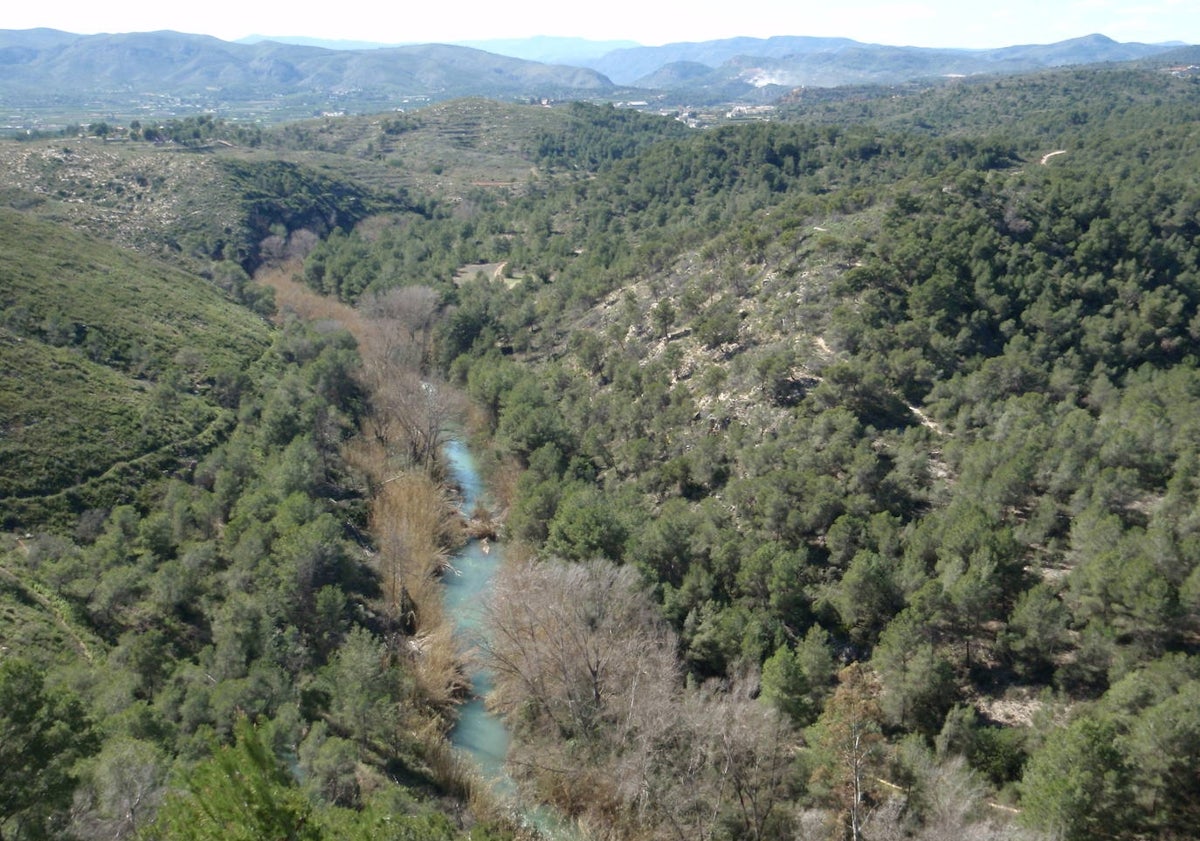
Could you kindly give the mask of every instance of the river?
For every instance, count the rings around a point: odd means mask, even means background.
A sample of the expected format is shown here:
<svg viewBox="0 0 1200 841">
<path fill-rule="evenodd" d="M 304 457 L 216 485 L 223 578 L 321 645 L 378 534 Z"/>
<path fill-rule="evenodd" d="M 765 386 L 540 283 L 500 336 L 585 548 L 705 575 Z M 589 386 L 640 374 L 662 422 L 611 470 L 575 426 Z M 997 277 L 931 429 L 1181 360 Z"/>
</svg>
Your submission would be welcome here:
<svg viewBox="0 0 1200 841">
<path fill-rule="evenodd" d="M 481 668 L 470 675 L 473 693 L 470 699 L 460 706 L 458 720 L 451 734 L 451 744 L 473 757 L 485 778 L 504 796 L 515 795 L 515 787 L 503 767 L 511 736 L 501 719 L 487 710 L 483 698 L 492 688 L 492 675 Z M 490 591 L 497 566 L 503 561 L 502 546 L 490 544 L 487 552 L 478 540 L 470 540 L 450 562 L 455 572 L 444 577 L 444 604 L 460 643 L 468 644 L 479 634 L 482 606 Z M 444 454 L 454 482 L 462 493 L 462 512 L 469 517 L 482 497 L 483 491 L 480 476 L 470 452 L 462 442 L 453 439 L 444 447 Z"/>
<path fill-rule="evenodd" d="M 552 810 L 541 806 L 530 807 L 519 803 L 517 786 L 504 768 L 511 737 L 502 719 L 487 709 L 484 698 L 493 685 L 493 677 L 487 669 L 478 669 L 471 674 L 472 697 L 460 706 L 457 721 L 450 735 L 451 745 L 473 758 L 485 779 L 499 796 L 510 803 L 513 810 L 527 826 L 535 827 L 543 837 L 557 841 L 583 841 L 585 835 Z M 482 631 L 482 607 L 491 590 L 496 570 L 503 561 L 503 546 L 495 541 L 486 546 L 477 540 L 470 540 L 451 561 L 454 572 L 444 577 L 444 604 L 461 645 L 468 648 Z M 461 511 L 469 518 L 484 495 L 481 478 L 471 453 L 460 440 L 452 440 L 442 449 L 452 478 L 462 494 Z"/>
</svg>

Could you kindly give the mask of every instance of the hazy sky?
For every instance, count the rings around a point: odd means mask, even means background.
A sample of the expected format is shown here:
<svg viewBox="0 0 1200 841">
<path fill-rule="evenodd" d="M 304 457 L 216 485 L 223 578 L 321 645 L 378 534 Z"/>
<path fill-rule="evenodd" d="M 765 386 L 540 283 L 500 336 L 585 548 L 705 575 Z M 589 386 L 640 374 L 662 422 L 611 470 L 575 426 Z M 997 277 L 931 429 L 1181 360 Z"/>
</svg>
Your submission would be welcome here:
<svg viewBox="0 0 1200 841">
<path fill-rule="evenodd" d="M 739 36 L 804 35 L 849 37 L 860 41 L 896 45 L 982 47 L 1051 42 L 1098 32 L 1120 41 L 1200 43 L 1200 2 L 1193 0 L 999 0 L 984 4 L 967 0 L 919 0 L 893 3 L 797 0 L 692 0 L 686 3 L 649 0 L 601 0 L 595 3 L 566 0 L 457 0 L 450 2 L 355 0 L 333 3 L 269 3 L 240 0 L 181 2 L 174 0 L 57 0 L 45 6 L 38 2 L 11 2 L 0 13 L 0 29 L 54 28 L 79 33 L 148 31 L 162 29 L 209 34 L 231 41 L 250 34 L 303 36 L 391 43 L 469 40 L 547 35 L 579 36 L 595 39 L 631 39 L 648 45 Z"/>
</svg>

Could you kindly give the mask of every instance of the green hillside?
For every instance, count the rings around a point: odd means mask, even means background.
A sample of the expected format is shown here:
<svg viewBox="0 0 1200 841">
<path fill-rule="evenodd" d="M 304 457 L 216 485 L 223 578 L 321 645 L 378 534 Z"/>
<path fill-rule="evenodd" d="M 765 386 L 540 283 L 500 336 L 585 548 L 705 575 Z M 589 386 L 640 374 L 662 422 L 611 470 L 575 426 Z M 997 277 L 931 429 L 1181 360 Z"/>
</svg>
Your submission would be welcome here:
<svg viewBox="0 0 1200 841">
<path fill-rule="evenodd" d="M 204 802 L 251 811 L 240 820 L 254 828 L 305 825 L 310 838 L 378 838 L 384 825 L 402 837 L 461 838 L 438 797 L 470 810 L 476 838 L 512 838 L 478 823 L 490 810 L 486 798 L 465 804 L 471 781 L 440 741 L 455 665 L 419 692 L 407 645 L 402 593 L 384 598 L 365 494 L 374 474 L 344 452 L 368 409 L 353 338 L 332 321 L 305 324 L 291 312 L 272 325 L 203 278 L 44 220 L 0 210 L 0 256 L 4 261 L 0 408 L 3 536 L 0 547 L 0 828 L 6 839 L 204 832 L 207 818 L 189 812 L 188 785 L 204 786 Z M 435 551 L 454 534 L 453 514 L 439 490 L 426 477 Z M 289 747 L 306 776 L 305 788 L 274 764 L 267 737 Z M 233 781 L 257 773 L 250 802 Z M 210 831 L 225 838 L 223 821 Z"/>
<path fill-rule="evenodd" d="M 508 762 L 523 801 L 549 803 L 606 839 L 972 838 L 990 839 L 1192 838 L 1200 797 L 1194 759 L 1200 747 L 1200 151 L 1200 81 L 1154 70 L 1097 68 L 897 90 L 862 88 L 788 102 L 783 120 L 692 131 L 671 120 L 583 104 L 552 110 L 465 100 L 409 115 L 307 122 L 265 133 L 255 150 L 214 145 L 201 154 L 230 230 L 207 224 L 174 254 L 194 275 L 64 228 L 95 225 L 122 182 L 83 179 L 77 193 L 36 201 L 42 180 L 16 184 L 3 221 L 4 537 L 0 542 L 0 643 L 48 676 L 40 688 L 27 665 L 0 663 L 0 690 L 63 699 L 54 714 L 86 738 L 47 754 L 38 782 L 55 780 L 55 762 L 82 762 L 67 795 L 0 812 L 0 832 L 64 829 L 72 837 L 218 838 L 223 818 L 256 826 L 264 837 L 518 837 L 442 740 L 473 666 L 454 648 L 437 587 L 460 531 L 436 451 L 450 429 L 469 431 L 497 516 L 471 523 L 507 544 L 476 652 L 498 677 L 490 701 L 514 734 Z M 134 755 L 161 807 L 120 823 L 137 778 L 115 774 Z M 243 272 L 261 265 L 283 304 L 270 328 L 247 305 L 267 308 Z M 230 781 L 263 781 L 248 801 Z M 129 141 L 120 156 L 164 153 Z"/>
<path fill-rule="evenodd" d="M 6 528 L 31 527 L 44 516 L 61 517 L 127 500 L 135 486 L 134 477 L 150 475 L 187 457 L 201 454 L 228 424 L 237 405 L 240 382 L 269 343 L 269 329 L 261 317 L 234 305 L 210 283 L 172 267 L 12 211 L 0 211 L 0 257 L 6 266 L 2 290 L 4 387 L 1 399 L 4 435 L 0 448 L 0 488 Z"/>
<path fill-rule="evenodd" d="M 495 476 L 511 484 L 507 534 L 547 562 L 604 559 L 638 569 L 673 635 L 687 686 L 748 681 L 815 746 L 789 775 L 757 779 L 755 793 L 800 821 L 806 808 L 844 809 L 828 754 L 849 708 L 880 737 L 876 774 L 933 786 L 951 762 L 1021 812 L 1028 828 L 1087 838 L 1094 817 L 1122 837 L 1186 837 L 1198 790 L 1179 776 L 1200 726 L 1194 714 L 1175 722 L 1180 741 L 1164 743 L 1151 730 L 1194 696 L 1200 572 L 1194 534 L 1197 325 L 1200 321 L 1197 228 L 1196 82 L 1156 72 L 1073 71 L 938 90 L 907 99 L 871 91 L 796 123 L 730 127 L 662 141 L 564 188 L 478 208 L 472 217 L 324 242 L 305 269 L 313 286 L 351 298 L 386 287 L 375 274 L 330 273 L 329 266 L 397 264 L 413 244 L 445 241 L 480 264 L 505 264 L 505 280 L 480 277 L 457 285 L 439 349 L 444 371 L 488 411 Z M 715 764 L 685 792 L 670 787 L 680 769 L 624 729 L 635 683 L 616 683 L 583 712 L 573 711 L 571 688 L 547 686 L 543 653 L 512 646 L 494 654 L 508 678 L 497 692 L 518 729 L 517 761 L 581 770 L 530 775 L 564 805 L 597 801 L 594 820 L 620 822 L 638 807 L 621 786 L 623 768 L 649 768 L 658 801 L 687 813 L 696 790 L 714 799 L 729 780 Z M 900 828 L 919 837 L 931 819 L 912 794 Z M 1076 761 L 1089 768 L 1070 789 L 1049 786 Z M 705 701 L 674 684 L 677 715 Z M 712 724 L 663 737 L 702 744 Z M 598 777 L 614 781 L 609 800 L 592 795 Z M 679 811 L 638 824 L 650 834 Z M 531 570 L 527 588 L 552 587 Z M 862 668 L 836 680 L 839 662 Z M 726 821 L 750 820 L 729 803 Z M 452 254 L 432 249 L 427 266 Z M 557 602 L 542 621 L 561 621 Z M 882 809 L 886 785 L 870 796 Z"/>
</svg>

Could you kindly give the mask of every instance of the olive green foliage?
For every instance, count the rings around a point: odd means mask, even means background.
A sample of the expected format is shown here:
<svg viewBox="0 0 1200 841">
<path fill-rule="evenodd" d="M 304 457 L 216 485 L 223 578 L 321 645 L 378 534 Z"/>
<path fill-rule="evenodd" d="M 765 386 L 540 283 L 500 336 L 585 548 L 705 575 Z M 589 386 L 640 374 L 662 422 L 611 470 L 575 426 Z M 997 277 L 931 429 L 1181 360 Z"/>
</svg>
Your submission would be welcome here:
<svg viewBox="0 0 1200 841">
<path fill-rule="evenodd" d="M 786 837 L 802 807 L 820 807 L 847 835 L 868 837 L 885 814 L 914 835 L 961 834 L 985 821 L 936 797 L 940 780 L 1011 800 L 1031 828 L 1068 837 L 1187 838 L 1196 825 L 1196 636 L 1200 629 L 1199 455 L 1200 377 L 1192 349 L 1200 333 L 1197 81 L 1131 69 L 1066 71 L 901 92 L 858 91 L 809 99 L 783 121 L 692 132 L 612 110 L 574 107 L 505 139 L 551 172 L 515 187 L 457 187 L 452 200 L 402 204 L 316 246 L 302 273 L 312 287 L 350 302 L 398 286 L 434 289 L 439 319 L 422 362 L 469 392 L 502 465 L 518 468 L 505 532 L 539 553 L 598 568 L 615 561 L 637 599 L 654 598 L 653 632 L 672 642 L 651 705 L 620 704 L 596 718 L 570 694 L 571 726 L 537 727 L 539 712 L 508 696 L 537 785 L 578 809 L 605 809 L 633 833 L 675 824 L 699 838 L 719 819 L 732 837 Z M 190 471 L 140 486 L 135 497 L 75 519 L 75 533 L 6 546 L 7 639 L 31 613 L 44 618 L 27 633 L 103 658 L 111 675 L 75 679 L 106 726 L 179 759 L 204 754 L 210 732 L 229 742 L 236 710 L 277 722 L 278 743 L 294 748 L 320 802 L 374 809 L 351 771 L 363 764 L 420 769 L 402 722 L 416 704 L 405 662 L 380 643 L 367 610 L 373 586 L 350 539 L 365 517 L 336 451 L 362 403 L 349 381 L 354 351 L 343 335 L 291 327 L 237 385 L 237 411 Z M 339 188 L 281 164 L 243 173 L 281 237 L 333 202 Z M 458 125 L 443 110 L 425 120 L 381 123 L 370 140 L 386 158 L 407 140 L 443 131 L 467 161 L 485 146 L 479 103 L 465 103 Z M 591 766 L 572 764 L 585 742 L 592 755 L 625 763 L 610 774 L 612 803 L 572 800 L 596 789 Z M 735 739 L 719 712 L 752 701 L 763 725 Z M 800 746 L 794 727 L 812 727 L 796 759 L 809 790 L 780 771 L 781 746 Z M 909 774 L 904 810 L 889 805 L 882 775 Z M 584 605 L 568 588 L 563 614 L 592 634 Z M 578 685 L 598 697 L 617 691 L 594 674 Z M 710 791 L 736 795 L 706 809 L 695 798 Z M 549 654 L 519 676 L 536 687 Z M 373 205 L 352 195 L 347 225 Z M 509 607 L 521 617 L 526 591 L 515 585 Z M 83 784 L 103 799 L 100 773 Z M 298 178 L 298 204 L 281 198 Z"/>
<path fill-rule="evenodd" d="M 189 149 L 210 148 L 217 143 L 244 145 L 250 147 L 258 146 L 262 140 L 262 129 L 257 126 L 235 123 L 207 114 L 201 115 L 144 122 L 140 119 L 131 119 L 127 126 L 102 120 L 87 124 L 71 123 L 57 131 L 43 131 L 21 132 L 14 134 L 13 139 L 25 142 L 53 137 L 76 139 L 83 135 L 104 139 L 122 139 L 158 144 L 170 144 Z"/>
<path fill-rule="evenodd" d="M 447 219 L 428 220 L 417 214 L 402 215 L 378 237 L 369 241 L 360 233 L 337 230 L 321 242 L 305 262 L 304 279 L 314 290 L 351 302 L 357 301 L 365 292 L 419 284 L 431 286 L 446 296 L 454 294 L 452 281 L 460 265 L 478 261 L 478 253 L 457 246 L 458 233 Z"/>
<path fill-rule="evenodd" d="M 369 214 L 408 207 L 407 196 L 401 191 L 382 196 L 375 194 L 356 181 L 320 173 L 306 166 L 275 159 L 246 159 L 231 158 L 221 161 L 240 200 L 244 225 L 240 231 L 241 240 L 220 244 L 213 257 L 239 263 L 250 272 L 263 261 L 262 242 L 272 234 L 287 237 L 300 230 L 322 238 L 335 230 L 346 231 Z"/>
<path fill-rule="evenodd" d="M 161 837 L 229 837 L 233 825 L 251 837 L 327 837 L 319 822 L 326 804 L 366 807 L 359 781 L 372 779 L 375 794 L 391 789 L 381 769 L 407 773 L 419 787 L 429 774 L 410 722 L 425 710 L 405 662 L 384 639 L 397 640 L 400 629 L 372 613 L 379 586 L 360 543 L 368 515 L 356 479 L 341 460 L 341 446 L 356 430 L 365 401 L 356 380 L 358 359 L 353 339 L 338 327 L 289 322 L 280 329 L 258 334 L 272 341 L 267 351 L 243 361 L 245 380 L 224 439 L 212 441 L 185 469 L 143 480 L 130 503 L 87 510 L 65 534 L 40 533 L 5 543 L 0 560 L 0 646 L 25 653 L 62 683 L 76 687 L 81 700 L 61 703 L 49 692 L 21 739 L 4 739 L 30 758 L 4 768 L 24 769 L 3 817 L 24 827 L 50 825 L 69 826 L 83 837 L 129 837 L 153 818 L 171 768 L 185 777 L 198 800 L 166 798 Z M 272 724 L 270 743 L 226 747 L 191 769 L 218 744 L 232 742 L 237 718 Z M 292 751 L 312 776 L 314 802 L 275 761 L 274 750 Z M 450 826 L 421 818 L 395 837 L 422 837 L 426 829 L 453 836 Z M 382 837 L 367 829 L 329 830 L 329 837 Z M 96 732 L 103 732 L 102 748 L 95 758 L 73 770 L 74 759 L 97 750 Z M 24 687 L 30 703 L 39 704 L 41 682 Z M 339 826 L 358 827 L 356 813 L 336 818 Z M 21 792 L 38 793 L 36 816 Z M 22 708 L 5 703 L 5 714 L 22 715 Z M 425 811 L 414 793 L 408 811 Z"/>
<path fill-rule="evenodd" d="M 1140 664 L 1167 654 L 1191 661 L 1198 626 L 1195 518 L 1196 337 L 1200 314 L 1193 137 L 1195 83 L 1149 70 L 1045 74 L 796 111 L 797 124 L 738 126 L 654 143 L 614 161 L 591 156 L 592 178 L 491 212 L 524 235 L 503 250 L 522 283 L 477 282 L 456 291 L 467 332 L 444 334 L 443 358 L 489 412 L 497 437 L 528 470 L 518 483 L 510 529 L 562 558 L 606 557 L 638 566 L 654 585 L 696 680 L 762 670 L 763 696 L 801 725 L 819 716 L 830 686 L 799 662 L 813 628 L 842 658 L 869 662 L 880 683 L 877 701 L 884 736 L 913 732 L 931 742 L 968 699 L 1006 691 L 1078 704 L 1105 696 Z M 1113 815 L 1126 834 L 1186 832 L 1182 812 L 1163 808 L 1123 742 L 1111 757 L 1093 757 L 1085 802 L 1072 805 L 1066 789 L 1046 787 L 1030 821 L 1042 828 L 1089 833 L 1084 814 L 1106 815 L 1106 799 L 1132 814 Z M 981 716 L 953 745 L 995 787 L 1039 779 L 1105 741 L 1079 723 L 1052 738 Z M 977 123 L 903 122 L 951 104 Z M 1151 708 L 1131 710 L 1113 732 L 1148 733 Z"/>
<path fill-rule="evenodd" d="M 199 457 L 230 426 L 246 370 L 268 346 L 268 330 L 258 316 L 234 306 L 215 288 L 201 279 L 8 210 L 0 214 L 0 252 L 7 268 L 1 296 L 4 314 L 0 335 L 0 361 L 5 373 L 0 402 L 6 434 L 0 448 L 0 507 L 5 525 L 28 528 L 46 519 L 77 516 L 82 510 L 128 501 L 138 477 L 156 474 L 187 457 Z"/>
<path fill-rule="evenodd" d="M 153 838 L 199 841 L 203 839 L 245 839 L 276 838 L 291 841 L 312 841 L 321 837 L 312 815 L 313 808 L 273 755 L 270 744 L 243 718 L 238 722 L 235 745 L 218 747 L 213 756 L 191 770 L 180 793 L 170 795 L 148 835 Z"/>
<path fill-rule="evenodd" d="M 187 147 L 197 147 L 218 142 L 233 143 L 252 147 L 260 144 L 262 132 L 258 127 L 231 123 L 208 114 L 169 120 L 157 125 L 147 125 L 136 119 L 130 122 L 127 135 L 130 139 L 156 143 L 175 143 Z M 112 134 L 113 128 L 102 123 L 89 129 L 101 129 L 92 133 Z"/>
<path fill-rule="evenodd" d="M 1002 131 L 1007 136 L 1037 142 L 1051 135 L 1066 141 L 1060 148 L 1090 134 L 1097 122 L 1119 116 L 1133 124 L 1149 116 L 1157 123 L 1186 121 L 1186 111 L 1163 111 L 1163 105 L 1185 105 L 1194 92 L 1194 80 L 1115 64 L 1105 67 L 1071 68 L 1011 77 L 988 76 L 895 86 L 883 92 L 871 87 L 810 88 L 782 109 L 789 121 L 819 124 L 863 123 L 939 137 L 976 137 Z"/>
<path fill-rule="evenodd" d="M 538 141 L 537 157 L 542 166 L 561 167 L 577 170 L 598 171 L 618 161 L 634 157 L 646 147 L 664 138 L 684 136 L 688 131 L 681 123 L 663 120 L 632 109 L 619 109 L 613 106 L 596 106 L 578 102 L 568 105 L 568 119 L 562 129 L 544 133 Z"/>
<path fill-rule="evenodd" d="M 158 841 L 198 841 L 236 839 L 251 841 L 267 838 L 291 841 L 321 841 L 325 839 L 352 839 L 394 841 L 449 841 L 463 836 L 443 813 L 404 814 L 405 803 L 389 803 L 383 795 L 362 809 L 349 809 L 333 805 L 314 804 L 302 791 L 281 760 L 274 754 L 268 734 L 242 718 L 237 724 L 234 744 L 217 747 L 211 756 L 184 774 L 143 836 Z M 479 840 L 511 838 L 508 833 L 481 826 L 469 836 Z"/>
<path fill-rule="evenodd" d="M 10 656 L 0 662 L 0 835 L 19 838 L 42 838 L 55 837 L 50 822 L 56 813 L 69 806 L 75 786 L 74 765 L 76 761 L 95 752 L 99 740 L 93 724 L 79 698 L 60 688 L 46 687 L 41 671 L 33 664 Z"/>
<path fill-rule="evenodd" d="M 1174 654 L 1136 669 L 1113 686 L 1100 702 L 1083 710 L 1066 728 L 1054 732 L 1031 757 L 1021 785 L 1030 822 L 1059 832 L 1068 838 L 1094 837 L 1097 831 L 1166 838 L 1184 838 L 1193 833 L 1194 822 L 1200 808 L 1200 788 L 1195 777 L 1194 758 L 1200 736 L 1200 683 L 1195 659 Z"/>
</svg>

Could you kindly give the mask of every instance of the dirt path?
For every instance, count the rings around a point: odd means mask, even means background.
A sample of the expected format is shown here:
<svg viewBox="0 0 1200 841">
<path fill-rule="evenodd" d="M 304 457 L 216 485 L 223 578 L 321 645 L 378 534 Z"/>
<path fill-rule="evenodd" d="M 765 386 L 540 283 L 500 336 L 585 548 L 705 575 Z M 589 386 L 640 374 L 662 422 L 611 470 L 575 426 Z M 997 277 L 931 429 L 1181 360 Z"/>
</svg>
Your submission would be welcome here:
<svg viewBox="0 0 1200 841">
<path fill-rule="evenodd" d="M 937 422 L 932 419 L 920 408 L 910 403 L 905 404 L 910 411 L 919 421 L 922 425 L 931 430 L 941 437 L 947 434 L 943 428 Z"/>
<path fill-rule="evenodd" d="M 1050 159 L 1056 156 L 1062 155 L 1067 153 L 1067 150 L 1056 150 L 1043 155 L 1040 161 L 1041 165 L 1046 165 Z"/>
<path fill-rule="evenodd" d="M 83 634 L 77 630 L 73 621 L 69 616 L 69 608 L 54 596 L 48 595 L 42 587 L 35 583 L 26 581 L 16 573 L 0 565 L 0 576 L 6 579 L 21 590 L 31 600 L 48 613 L 58 627 L 71 639 L 82 656 L 90 663 L 94 662 L 93 653 Z M 29 552 L 23 543 L 19 541 L 23 551 Z"/>
<path fill-rule="evenodd" d="M 906 401 L 905 405 L 921 424 L 939 436 L 943 437 L 947 435 L 946 431 L 920 408 Z M 816 335 L 813 340 L 820 355 L 826 359 L 832 359 L 835 353 L 822 336 Z M 819 382 L 821 377 L 812 374 Z"/>
</svg>

